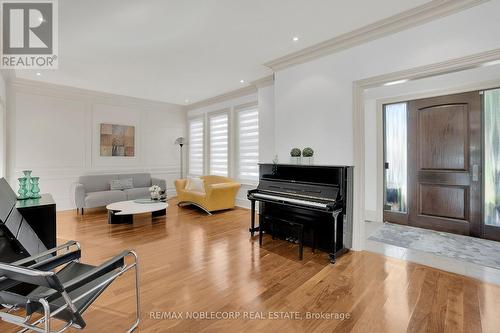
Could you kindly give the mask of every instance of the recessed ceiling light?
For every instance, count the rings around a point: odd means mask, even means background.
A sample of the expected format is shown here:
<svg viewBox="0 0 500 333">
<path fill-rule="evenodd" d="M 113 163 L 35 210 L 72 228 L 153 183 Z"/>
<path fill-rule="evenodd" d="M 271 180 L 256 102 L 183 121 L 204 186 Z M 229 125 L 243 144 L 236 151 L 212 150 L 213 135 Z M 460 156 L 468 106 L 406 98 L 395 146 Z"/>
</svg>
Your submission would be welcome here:
<svg viewBox="0 0 500 333">
<path fill-rule="evenodd" d="M 299 37 L 295 36 L 291 39 L 295 42 L 297 42 L 299 39 Z"/>
<path fill-rule="evenodd" d="M 242 79 L 241 78 L 240 83 L 244 83 L 246 82 Z"/>
<path fill-rule="evenodd" d="M 482 66 L 489 66 L 496 65 L 500 64 L 500 59 L 498 60 L 490 61 L 482 64 Z"/>
<path fill-rule="evenodd" d="M 39 72 L 36 73 L 37 76 L 41 76 L 41 73 Z"/>
<path fill-rule="evenodd" d="M 45 21 L 42 15 L 41 17 L 40 15 L 39 20 L 40 22 L 44 22 Z"/>
<path fill-rule="evenodd" d="M 390 82 L 385 83 L 384 86 L 388 86 L 400 84 L 410 81 L 407 79 L 401 79 L 403 80 L 398 80 Z"/>
<path fill-rule="evenodd" d="M 185 101 L 185 103 L 189 103 L 189 99 L 185 99 L 184 103 Z"/>
</svg>

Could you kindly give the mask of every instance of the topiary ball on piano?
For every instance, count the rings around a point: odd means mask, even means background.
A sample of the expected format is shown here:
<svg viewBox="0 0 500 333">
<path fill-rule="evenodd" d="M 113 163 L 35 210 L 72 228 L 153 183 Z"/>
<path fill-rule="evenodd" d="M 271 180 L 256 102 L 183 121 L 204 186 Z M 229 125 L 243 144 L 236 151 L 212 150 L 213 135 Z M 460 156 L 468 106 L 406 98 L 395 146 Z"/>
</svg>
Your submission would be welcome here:
<svg viewBox="0 0 500 333">
<path fill-rule="evenodd" d="M 308 147 L 307 147 L 303 149 L 302 154 L 303 157 L 312 157 L 314 154 L 314 152 L 312 148 Z"/>
<path fill-rule="evenodd" d="M 298 148 L 293 148 L 290 152 L 291 157 L 300 157 L 301 155 L 301 150 Z"/>
</svg>

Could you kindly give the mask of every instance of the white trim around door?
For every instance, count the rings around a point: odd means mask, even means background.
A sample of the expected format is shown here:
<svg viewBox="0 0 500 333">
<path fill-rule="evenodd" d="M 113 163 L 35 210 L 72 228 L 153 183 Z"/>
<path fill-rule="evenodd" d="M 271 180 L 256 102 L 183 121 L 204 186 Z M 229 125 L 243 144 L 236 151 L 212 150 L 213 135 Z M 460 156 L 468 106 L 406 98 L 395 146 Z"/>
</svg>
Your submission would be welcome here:
<svg viewBox="0 0 500 333">
<path fill-rule="evenodd" d="M 402 80 L 416 80 L 465 70 L 479 67 L 492 62 L 500 61 L 500 49 L 492 50 L 467 56 L 446 61 L 432 64 L 372 77 L 353 82 L 353 106 L 354 158 L 354 191 L 353 224 L 353 250 L 364 250 L 365 234 L 364 226 L 365 216 L 365 120 L 364 91 L 370 88 L 381 86 L 387 83 Z M 473 90 L 476 89 L 484 89 L 486 84 L 492 86 L 495 82 L 490 82 L 478 87 L 464 86 L 463 89 Z M 378 178 L 377 185 L 378 189 L 384 183 Z M 447 92 L 436 92 L 436 94 L 442 94 Z M 378 156 L 380 152 L 380 147 L 377 153 Z M 417 97 L 425 97 L 421 95 Z"/>
</svg>

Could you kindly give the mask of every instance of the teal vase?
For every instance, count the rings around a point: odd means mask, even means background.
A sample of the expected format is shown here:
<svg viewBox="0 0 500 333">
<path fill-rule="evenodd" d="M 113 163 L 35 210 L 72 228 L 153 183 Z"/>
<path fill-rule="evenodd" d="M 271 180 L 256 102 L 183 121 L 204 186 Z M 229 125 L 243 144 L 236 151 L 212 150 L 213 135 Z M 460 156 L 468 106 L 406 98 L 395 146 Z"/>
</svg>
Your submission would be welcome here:
<svg viewBox="0 0 500 333">
<path fill-rule="evenodd" d="M 39 177 L 31 177 L 31 194 L 32 192 L 31 198 L 35 199 L 41 197 L 39 193 L 40 192 L 39 183 Z"/>
<path fill-rule="evenodd" d="M 32 197 L 31 184 L 32 186 L 31 179 L 31 175 L 32 171 L 30 170 L 24 170 L 23 172 L 24 176 L 26 179 L 26 195 L 25 193 L 26 198 L 30 198 Z"/>
<path fill-rule="evenodd" d="M 18 194 L 19 194 L 18 199 L 22 199 L 21 200 L 29 198 L 29 197 L 26 196 L 27 192 L 27 181 L 26 177 L 20 177 L 22 178 L 18 178 L 19 183 L 19 187 Z"/>
</svg>

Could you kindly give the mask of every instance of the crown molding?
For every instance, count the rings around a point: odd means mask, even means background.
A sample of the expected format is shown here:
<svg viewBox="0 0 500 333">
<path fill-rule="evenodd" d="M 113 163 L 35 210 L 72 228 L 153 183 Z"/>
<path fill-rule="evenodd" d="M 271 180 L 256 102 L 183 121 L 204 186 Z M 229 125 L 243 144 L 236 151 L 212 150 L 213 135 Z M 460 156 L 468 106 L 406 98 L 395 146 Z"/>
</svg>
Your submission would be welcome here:
<svg viewBox="0 0 500 333">
<path fill-rule="evenodd" d="M 258 88 L 260 88 L 272 85 L 274 84 L 274 73 L 270 75 L 259 79 L 254 81 L 251 81 L 250 84 L 255 86 Z"/>
<path fill-rule="evenodd" d="M 275 71 L 303 63 L 331 54 L 386 36 L 392 34 L 453 14 L 490 1 L 491 0 L 434 0 L 425 4 L 400 13 L 360 28 L 325 41 L 265 63 L 263 64 Z"/>
<path fill-rule="evenodd" d="M 356 81 L 356 84 L 365 89 L 376 87 L 392 81 L 403 79 L 408 80 L 415 80 L 466 70 L 483 66 L 487 63 L 500 60 L 500 48 L 469 55 L 462 57 L 422 66 L 410 69 L 403 70 L 381 75 L 375 76 L 369 78 Z"/>
<path fill-rule="evenodd" d="M 226 101 L 235 98 L 251 94 L 257 92 L 257 87 L 254 85 L 250 85 L 246 87 L 224 93 L 207 99 L 203 100 L 187 105 L 187 109 L 188 111 L 201 108 L 210 105 Z"/>
<path fill-rule="evenodd" d="M 267 76 L 250 82 L 248 86 L 219 95 L 206 99 L 187 105 L 187 110 L 194 110 L 203 107 L 223 102 L 228 100 L 247 95 L 257 92 L 258 88 L 269 86 L 274 84 L 274 74 L 272 74 Z"/>
</svg>

